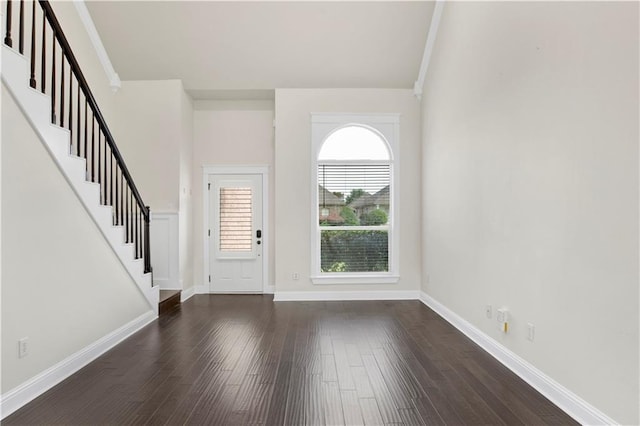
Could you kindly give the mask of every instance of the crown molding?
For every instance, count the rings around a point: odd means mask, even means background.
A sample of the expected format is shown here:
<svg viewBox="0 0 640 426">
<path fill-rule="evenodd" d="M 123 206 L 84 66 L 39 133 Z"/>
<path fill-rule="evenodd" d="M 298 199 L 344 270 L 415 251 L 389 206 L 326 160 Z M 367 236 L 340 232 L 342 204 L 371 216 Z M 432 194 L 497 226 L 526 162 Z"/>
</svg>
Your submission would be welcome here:
<svg viewBox="0 0 640 426">
<path fill-rule="evenodd" d="M 115 93 L 121 88 L 121 81 L 111 62 L 86 5 L 84 0 L 73 0 L 74 5 L 84 26 L 93 45 L 97 55 L 104 69 L 106 75 L 109 81 L 110 86 Z"/>
<path fill-rule="evenodd" d="M 445 0 L 437 0 L 435 3 L 430 25 L 428 33 L 422 60 L 417 80 L 415 81 L 413 90 L 416 97 L 420 100 L 422 96 L 425 77 L 429 66 L 431 56 L 437 36 L 438 29 L 444 5 Z"/>
</svg>

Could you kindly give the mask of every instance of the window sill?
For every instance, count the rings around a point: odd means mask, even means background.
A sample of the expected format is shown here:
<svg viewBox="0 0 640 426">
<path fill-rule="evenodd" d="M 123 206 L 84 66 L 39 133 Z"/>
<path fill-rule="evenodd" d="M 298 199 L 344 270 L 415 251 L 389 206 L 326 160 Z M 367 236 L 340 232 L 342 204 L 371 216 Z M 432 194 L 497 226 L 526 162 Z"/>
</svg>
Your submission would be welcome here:
<svg viewBox="0 0 640 426">
<path fill-rule="evenodd" d="M 395 284 L 398 282 L 400 277 L 397 275 L 367 275 L 347 274 L 349 275 L 341 274 L 330 274 L 332 275 L 310 276 L 311 280 L 314 285 L 320 285 L 341 284 L 345 285 L 354 284 Z"/>
</svg>

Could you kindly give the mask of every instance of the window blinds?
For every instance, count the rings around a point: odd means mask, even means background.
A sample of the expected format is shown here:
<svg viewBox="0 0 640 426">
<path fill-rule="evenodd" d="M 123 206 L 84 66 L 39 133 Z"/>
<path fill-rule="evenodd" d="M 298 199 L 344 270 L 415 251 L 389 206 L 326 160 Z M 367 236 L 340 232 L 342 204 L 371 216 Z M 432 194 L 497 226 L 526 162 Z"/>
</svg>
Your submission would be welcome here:
<svg viewBox="0 0 640 426">
<path fill-rule="evenodd" d="M 372 195 L 390 186 L 390 164 L 320 164 L 318 167 L 318 179 L 319 185 L 330 193 L 336 194 L 346 200 L 353 190 L 362 190 L 367 194 Z M 322 190 L 320 194 L 319 204 L 322 205 Z"/>
<path fill-rule="evenodd" d="M 246 252 L 252 250 L 252 192 L 251 188 L 235 188 L 233 187 L 225 188 L 220 188 L 220 251 L 233 252 Z"/>
</svg>

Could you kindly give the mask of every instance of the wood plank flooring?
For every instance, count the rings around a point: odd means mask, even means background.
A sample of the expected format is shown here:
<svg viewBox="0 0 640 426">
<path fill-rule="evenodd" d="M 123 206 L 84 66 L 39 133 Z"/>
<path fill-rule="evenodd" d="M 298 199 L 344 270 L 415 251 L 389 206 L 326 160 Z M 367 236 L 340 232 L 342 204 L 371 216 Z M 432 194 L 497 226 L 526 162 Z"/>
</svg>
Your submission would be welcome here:
<svg viewBox="0 0 640 426">
<path fill-rule="evenodd" d="M 468 425 L 576 424 L 572 419 L 418 301 L 332 302 L 274 302 L 270 296 L 245 296 L 197 295 L 130 338 L 71 377 L 4 420 L 3 424 L 89 424 L 298 425 Z"/>
</svg>

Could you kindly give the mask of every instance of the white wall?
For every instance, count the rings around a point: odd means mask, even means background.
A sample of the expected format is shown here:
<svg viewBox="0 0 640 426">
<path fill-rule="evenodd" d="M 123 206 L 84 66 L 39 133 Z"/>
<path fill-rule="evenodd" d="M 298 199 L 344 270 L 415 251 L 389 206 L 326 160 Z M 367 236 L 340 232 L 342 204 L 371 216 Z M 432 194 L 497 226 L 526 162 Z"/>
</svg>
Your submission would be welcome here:
<svg viewBox="0 0 640 426">
<path fill-rule="evenodd" d="M 109 128 L 114 120 L 115 104 L 117 95 L 111 88 L 109 80 L 90 40 L 84 26 L 72 1 L 52 1 L 51 5 L 75 56 L 103 115 Z M 47 33 L 49 44 L 51 35 Z M 37 49 L 41 41 L 37 40 Z M 42 11 L 37 11 L 39 17 Z M 18 8 L 14 5 L 14 11 Z M 38 88 L 40 83 L 38 79 Z"/>
<path fill-rule="evenodd" d="M 191 171 L 193 139 L 193 107 L 191 99 L 185 92 L 181 80 L 163 80 L 159 81 L 124 81 L 115 101 L 116 108 L 115 117 L 111 126 L 116 141 L 143 199 L 151 208 L 152 213 L 178 214 L 177 229 L 166 229 L 166 223 L 156 226 L 152 233 L 151 244 L 155 250 L 159 250 L 168 255 L 177 255 L 178 259 L 169 258 L 169 265 L 162 256 L 163 265 L 157 255 L 152 257 L 152 266 L 164 270 L 172 270 L 174 262 L 179 265 L 175 279 L 159 281 L 163 288 L 187 288 L 193 286 L 191 247 L 192 225 L 192 202 Z M 177 236 L 177 247 L 166 246 L 166 252 L 156 244 L 158 238 L 174 241 L 169 234 Z M 158 234 L 163 229 L 168 233 Z"/>
<path fill-rule="evenodd" d="M 273 285 L 274 257 L 274 205 L 273 184 L 274 180 L 273 101 L 196 101 L 194 116 L 194 138 L 192 171 L 193 195 L 193 239 L 194 281 L 196 285 L 209 285 L 203 279 L 203 261 L 204 247 L 202 182 L 203 178 L 203 165 L 266 165 L 270 167 L 269 198 L 269 227 L 272 231 L 268 242 L 270 276 L 266 277 L 267 285 Z"/>
<path fill-rule="evenodd" d="M 1 291 L 1 391 L 3 395 L 20 384 L 144 314 L 154 315 L 144 298 L 96 227 L 3 86 L 2 93 L 2 196 Z M 52 2 L 53 8 L 104 116 L 109 124 L 114 120 L 115 98 L 103 69 L 72 2 Z M 29 336 L 29 356 L 17 359 L 17 339 Z"/>
<path fill-rule="evenodd" d="M 291 291 L 310 291 L 322 292 L 387 290 L 391 291 L 418 290 L 421 272 L 420 239 L 420 203 L 421 195 L 419 187 L 420 171 L 420 105 L 410 90 L 398 89 L 277 89 L 275 105 L 276 123 L 275 178 L 275 235 L 276 239 L 275 256 L 275 274 L 276 292 Z M 400 198 L 400 280 L 397 284 L 385 285 L 313 285 L 310 280 L 310 262 L 311 204 L 311 113 L 400 113 L 400 181 L 398 187 Z M 292 273 L 299 273 L 300 280 L 293 280 Z"/>
<path fill-rule="evenodd" d="M 424 291 L 616 421 L 626 424 L 639 424 L 638 209 L 638 3 L 553 2 L 549 3 L 500 2 L 446 3 L 425 87 L 423 105 L 424 235 Z M 494 321 L 484 318 L 484 305 L 507 306 L 511 313 L 511 331 L 505 337 L 498 332 Z M 535 342 L 526 341 L 526 325 L 529 321 L 536 326 Z"/>
<path fill-rule="evenodd" d="M 183 137 L 181 99 L 183 91 L 181 80 L 163 80 L 161 81 L 123 81 L 121 90 L 117 93 L 115 118 L 111 126 L 114 137 L 132 176 L 146 204 L 150 206 L 152 211 L 165 212 L 175 212 L 179 211 L 180 189 L 180 162 L 181 142 Z"/>
<path fill-rule="evenodd" d="M 2 95 L 2 266 L 2 338 L 2 390 L 3 394 L 139 316 L 151 311 L 146 300 L 130 277 L 16 105 L 3 86 Z M 29 354 L 20 360 L 17 355 L 17 340 L 28 336 Z"/>
<path fill-rule="evenodd" d="M 193 260 L 192 243 L 193 239 L 192 178 L 193 144 L 194 135 L 193 128 L 193 102 L 183 89 L 180 96 L 181 118 L 180 166 L 179 177 L 179 250 L 180 288 L 184 289 L 193 287 L 194 283 L 193 278 Z"/>
<path fill-rule="evenodd" d="M 2 148 L 0 144 L 0 330 L 1 332 L 3 323 L 2 316 L 2 304 L 3 298 L 1 288 L 2 290 L 2 275 L 3 277 L 2 268 L 2 243 L 1 245 L 2 237 L 2 167 Z M 2 361 L 3 357 L 2 352 L 2 339 L 0 336 L 0 394 L 2 393 L 2 389 L 1 385 L 2 381 Z M 4 9 L 0 11 L 0 22 L 6 22 L 5 11 Z M 0 24 L 0 34 L 5 31 L 5 24 Z M 3 112 L 2 102 L 0 102 L 0 117 L 2 117 L 2 110 Z M 1 96 L 5 96 L 5 89 L 3 86 Z M 0 417 L 2 417 L 2 413 L 0 413 Z"/>
<path fill-rule="evenodd" d="M 179 266 L 179 277 L 177 287 L 190 287 L 193 283 L 193 276 L 191 256 L 191 155 L 193 139 L 193 108 L 191 99 L 184 91 L 181 80 L 151 81 L 125 81 L 117 94 L 111 90 L 110 83 L 90 41 L 84 27 L 72 2 L 53 2 L 52 5 L 102 112 L 139 190 L 144 200 L 154 212 L 169 213 L 178 213 L 179 248 L 170 248 L 171 253 L 177 253 Z"/>
</svg>

